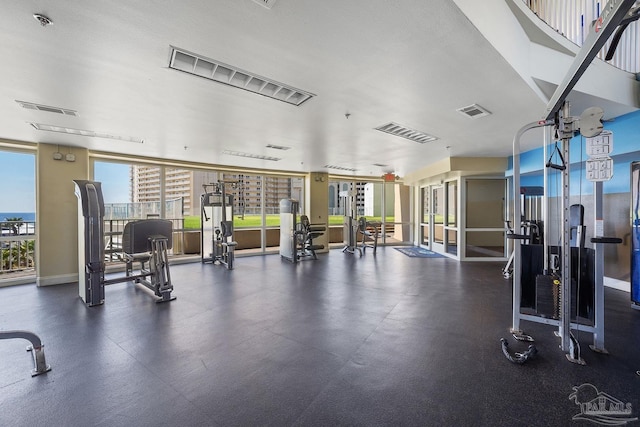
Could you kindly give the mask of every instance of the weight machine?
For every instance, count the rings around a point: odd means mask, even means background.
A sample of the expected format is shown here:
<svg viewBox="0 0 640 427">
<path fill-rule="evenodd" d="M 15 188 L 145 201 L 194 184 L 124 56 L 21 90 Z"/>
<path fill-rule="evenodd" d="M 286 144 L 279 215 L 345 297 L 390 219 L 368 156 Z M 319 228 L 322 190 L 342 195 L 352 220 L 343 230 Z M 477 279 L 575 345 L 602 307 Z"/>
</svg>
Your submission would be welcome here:
<svg viewBox="0 0 640 427">
<path fill-rule="evenodd" d="M 151 290 L 157 298 L 156 302 L 166 302 L 176 299 L 170 294 L 173 290 L 170 277 L 167 250 L 172 248 L 172 224 L 170 220 L 152 219 L 132 221 L 126 224 L 123 231 L 122 251 L 117 257 L 126 264 L 126 276 L 107 280 L 105 276 L 104 232 L 103 228 L 104 214 L 104 204 L 100 181 L 75 180 L 75 194 L 78 199 L 78 247 L 79 271 L 78 288 L 80 298 L 89 306 L 102 305 L 105 299 L 104 286 L 112 284 L 130 281 L 140 284 Z M 133 267 L 136 262 L 140 263 L 138 270 L 134 274 Z"/>
<path fill-rule="evenodd" d="M 234 229 L 233 224 L 233 205 L 234 201 L 233 194 L 226 194 L 226 186 L 229 185 L 233 188 L 237 187 L 237 181 L 220 181 L 216 183 L 206 184 L 203 185 L 204 194 L 201 197 L 201 263 L 210 262 L 214 263 L 218 262 L 229 269 L 233 269 L 234 259 L 234 253 L 237 242 L 233 240 Z M 205 256 L 205 245 L 210 243 L 211 251 L 208 256 Z"/>
<path fill-rule="evenodd" d="M 358 246 L 357 237 L 358 227 L 358 223 L 356 219 L 357 213 L 357 200 L 356 202 L 357 190 L 355 189 L 341 191 L 339 195 L 342 201 L 342 205 L 344 209 L 343 226 L 343 235 L 344 247 L 342 251 L 347 253 L 354 254 L 357 252 L 361 258 L 363 253 L 362 249 Z"/>
<path fill-rule="evenodd" d="M 519 234 L 530 236 L 521 243 L 538 244 L 542 244 L 544 229 L 544 225 L 542 219 L 542 208 L 544 196 L 544 187 L 520 187 L 520 198 L 522 211 Z M 502 274 L 505 279 L 511 278 L 513 267 L 514 253 L 512 250 L 506 264 L 502 270 Z M 517 233 L 511 225 L 511 221 L 505 220 L 506 236 Z"/>
<path fill-rule="evenodd" d="M 326 231 L 326 226 L 317 224 L 311 224 L 306 215 L 300 215 L 299 222 L 298 221 L 299 202 L 294 199 L 282 199 L 280 202 L 280 254 L 282 258 L 294 263 L 304 259 L 310 259 L 317 260 L 316 250 L 324 249 L 324 245 L 313 244 L 313 240 L 323 235 Z"/>
<path fill-rule="evenodd" d="M 530 236 L 513 233 L 506 236 L 514 241 L 513 286 L 513 320 L 511 331 L 516 339 L 529 341 L 533 340 L 520 329 L 520 322 L 524 320 L 551 325 L 558 327 L 557 335 L 562 339 L 561 349 L 567 353 L 567 359 L 575 363 L 585 364 L 580 355 L 579 344 L 572 334 L 572 330 L 589 332 L 593 334 L 593 344 L 589 347 L 596 352 L 606 353 L 604 346 L 604 243 L 621 243 L 621 239 L 603 236 L 604 231 L 602 182 L 612 177 L 613 163 L 608 156 L 612 151 L 613 138 L 610 132 L 602 130 L 602 109 L 589 107 L 580 117 L 571 117 L 569 105 L 565 104 L 557 119 L 537 122 L 523 127 L 514 137 L 514 167 L 513 182 L 514 188 L 519 188 L 519 138 L 526 131 L 533 128 L 555 126 L 558 137 L 562 142 L 561 163 L 547 162 L 547 168 L 556 169 L 562 176 L 562 194 L 558 195 L 561 212 L 561 243 L 559 247 L 549 247 L 545 241 L 543 248 L 521 244 Z M 587 179 L 594 182 L 593 206 L 594 212 L 593 249 L 584 248 L 584 211 L 581 205 L 569 205 L 569 163 L 563 160 L 569 158 L 569 141 L 578 131 L 587 139 L 587 155 L 593 156 L 586 163 Z M 513 212 L 514 218 L 520 217 L 520 202 L 514 194 Z M 585 313 L 589 324 L 579 320 L 580 315 Z M 580 290 L 581 281 L 585 283 L 586 289 Z M 527 311 L 525 306 L 533 308 L 534 312 Z M 547 221 L 548 206 L 543 221 Z"/>
<path fill-rule="evenodd" d="M 620 239 L 603 236 L 602 182 L 612 171 L 612 160 L 606 156 L 599 158 L 594 156 L 590 165 L 587 161 L 587 171 L 594 180 L 594 237 L 590 240 L 594 245 L 594 326 L 586 326 L 571 322 L 571 238 L 569 193 L 569 163 L 549 166 L 562 172 L 561 218 L 562 230 L 559 263 L 558 291 L 560 302 L 559 320 L 521 314 L 520 307 L 522 294 L 521 283 L 522 270 L 521 265 L 521 235 L 514 234 L 508 235 L 514 242 L 513 293 L 513 315 L 511 331 L 517 339 L 527 339 L 520 328 L 521 319 L 558 326 L 557 334 L 561 339 L 561 348 L 566 354 L 568 360 L 578 363 L 584 363 L 580 357 L 578 343 L 571 333 L 571 329 L 584 330 L 593 333 L 594 343 L 591 347 L 594 351 L 607 352 L 604 348 L 604 299 L 603 276 L 604 257 L 602 245 L 608 243 L 619 243 Z M 626 28 L 625 21 L 637 15 L 637 9 L 633 8 L 635 0 L 612 0 L 595 23 L 573 61 L 564 79 L 558 86 L 548 103 L 543 119 L 526 125 L 517 131 L 513 141 L 513 190 L 520 189 L 520 137 L 529 130 L 540 127 L 548 128 L 554 125 L 558 139 L 562 141 L 562 149 L 558 151 L 564 159 L 569 160 L 569 142 L 577 130 L 587 138 L 593 138 L 599 135 L 603 128 L 602 121 L 603 111 L 596 108 L 587 109 L 579 118 L 570 116 L 570 108 L 566 98 L 596 56 L 616 29 L 622 32 Z M 520 204 L 514 193 L 514 218 L 520 218 Z M 543 248 L 545 262 L 549 262 L 546 243 Z"/>
</svg>

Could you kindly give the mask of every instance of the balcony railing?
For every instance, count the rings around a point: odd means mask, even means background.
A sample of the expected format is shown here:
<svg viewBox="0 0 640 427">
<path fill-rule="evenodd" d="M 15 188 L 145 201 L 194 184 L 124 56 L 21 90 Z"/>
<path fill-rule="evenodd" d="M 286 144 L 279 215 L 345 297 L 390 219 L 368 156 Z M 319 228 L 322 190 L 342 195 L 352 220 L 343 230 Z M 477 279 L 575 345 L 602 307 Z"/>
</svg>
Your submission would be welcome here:
<svg viewBox="0 0 640 427">
<path fill-rule="evenodd" d="M 580 47 L 588 35 L 592 22 L 597 19 L 608 1 L 582 0 L 523 0 L 526 5 L 540 18 L 558 32 Z M 623 70 L 634 73 L 640 72 L 640 30 L 637 21 L 630 24 L 623 34 L 617 47 L 615 54 L 609 63 Z M 598 55 L 603 61 L 610 46 L 611 40 L 609 40 Z"/>
<path fill-rule="evenodd" d="M 2 233 L 0 237 L 0 279 L 4 274 L 21 272 L 28 273 L 35 271 L 35 221 L 2 221 Z"/>
</svg>

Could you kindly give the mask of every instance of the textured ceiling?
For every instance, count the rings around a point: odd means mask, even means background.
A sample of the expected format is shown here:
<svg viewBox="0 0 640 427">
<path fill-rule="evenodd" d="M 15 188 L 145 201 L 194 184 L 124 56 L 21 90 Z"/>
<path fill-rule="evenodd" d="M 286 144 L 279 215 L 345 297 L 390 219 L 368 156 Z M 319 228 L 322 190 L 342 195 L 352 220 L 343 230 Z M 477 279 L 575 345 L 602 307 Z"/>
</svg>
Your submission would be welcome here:
<svg viewBox="0 0 640 427">
<path fill-rule="evenodd" d="M 377 176 L 390 170 L 402 176 L 448 156 L 509 156 L 513 135 L 520 126 L 538 118 L 545 105 L 450 0 L 363 0 L 341 1 L 278 0 L 270 11 L 251 0 L 133 1 L 90 2 L 78 0 L 26 0 L 3 3 L 0 24 L 2 30 L 0 80 L 0 138 L 84 147 L 94 150 L 225 165 L 307 172 L 327 170 L 325 164 L 355 169 L 354 175 Z M 299 107 L 167 68 L 172 45 L 317 95 Z M 143 139 L 143 144 L 101 138 L 37 131 L 27 123 L 33 122 Z M 440 137 L 436 142 L 420 144 L 373 130 L 390 121 Z M 79 117 L 23 109 L 14 100 L 26 101 L 77 110 Z M 455 110 L 477 102 L 494 114 L 473 120 Z M 278 162 L 236 157 L 223 154 L 224 149 L 281 158 Z M 43 13 L 55 22 L 51 27 L 41 27 L 32 14 Z M 292 147 L 284 152 L 265 147 L 269 144 Z"/>
</svg>

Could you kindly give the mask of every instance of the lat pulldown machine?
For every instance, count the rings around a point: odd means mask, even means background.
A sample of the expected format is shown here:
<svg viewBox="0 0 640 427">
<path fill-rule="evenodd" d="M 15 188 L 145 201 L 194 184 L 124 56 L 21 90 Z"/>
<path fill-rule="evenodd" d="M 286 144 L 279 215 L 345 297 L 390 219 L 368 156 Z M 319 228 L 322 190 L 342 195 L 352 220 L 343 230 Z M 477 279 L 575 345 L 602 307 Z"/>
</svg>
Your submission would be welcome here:
<svg viewBox="0 0 640 427">
<path fill-rule="evenodd" d="M 126 224 L 123 231 L 122 252 L 118 256 L 126 265 L 126 277 L 105 280 L 104 230 L 103 232 L 104 205 L 100 181 L 75 180 L 75 194 L 78 199 L 78 222 L 79 296 L 89 306 L 102 305 L 105 299 L 104 286 L 133 280 L 151 290 L 157 298 L 156 302 L 164 302 L 174 300 L 175 296 L 170 295 L 173 290 L 170 277 L 167 250 L 172 248 L 172 221 L 157 219 L 132 221 Z M 140 262 L 139 270 L 133 273 L 134 262 Z"/>
<path fill-rule="evenodd" d="M 204 193 L 201 197 L 201 263 L 210 262 L 214 263 L 218 262 L 229 269 L 233 269 L 234 259 L 234 252 L 237 242 L 233 240 L 233 235 L 234 231 L 233 224 L 233 194 L 226 194 L 226 185 L 237 186 L 237 181 L 218 181 L 220 182 L 203 185 Z M 211 251 L 208 256 L 205 256 L 205 245 L 211 244 Z"/>
</svg>

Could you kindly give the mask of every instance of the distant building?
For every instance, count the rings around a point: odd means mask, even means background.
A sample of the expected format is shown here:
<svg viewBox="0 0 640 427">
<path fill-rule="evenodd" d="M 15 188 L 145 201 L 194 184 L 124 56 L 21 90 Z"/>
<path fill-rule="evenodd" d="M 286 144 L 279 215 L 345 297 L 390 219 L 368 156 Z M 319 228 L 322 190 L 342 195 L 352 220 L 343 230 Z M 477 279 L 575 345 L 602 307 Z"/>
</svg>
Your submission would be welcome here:
<svg viewBox="0 0 640 427">
<path fill-rule="evenodd" d="M 205 191 L 203 185 L 214 183 L 223 180 L 238 183 L 234 186 L 227 185 L 226 192 L 234 195 L 234 213 L 239 215 L 244 214 L 259 214 L 263 201 L 267 215 L 279 213 L 279 201 L 284 198 L 294 198 L 302 201 L 304 182 L 303 178 L 295 178 L 271 176 L 264 176 L 264 199 L 262 196 L 263 176 L 257 175 L 238 174 L 187 170 L 182 169 L 166 168 L 164 190 L 166 201 L 179 200 L 182 204 L 182 215 L 200 215 L 200 197 Z M 159 202 L 161 191 L 160 168 L 155 166 L 132 165 L 130 169 L 130 198 L 132 203 Z M 211 191 L 210 186 L 206 191 Z"/>
</svg>

